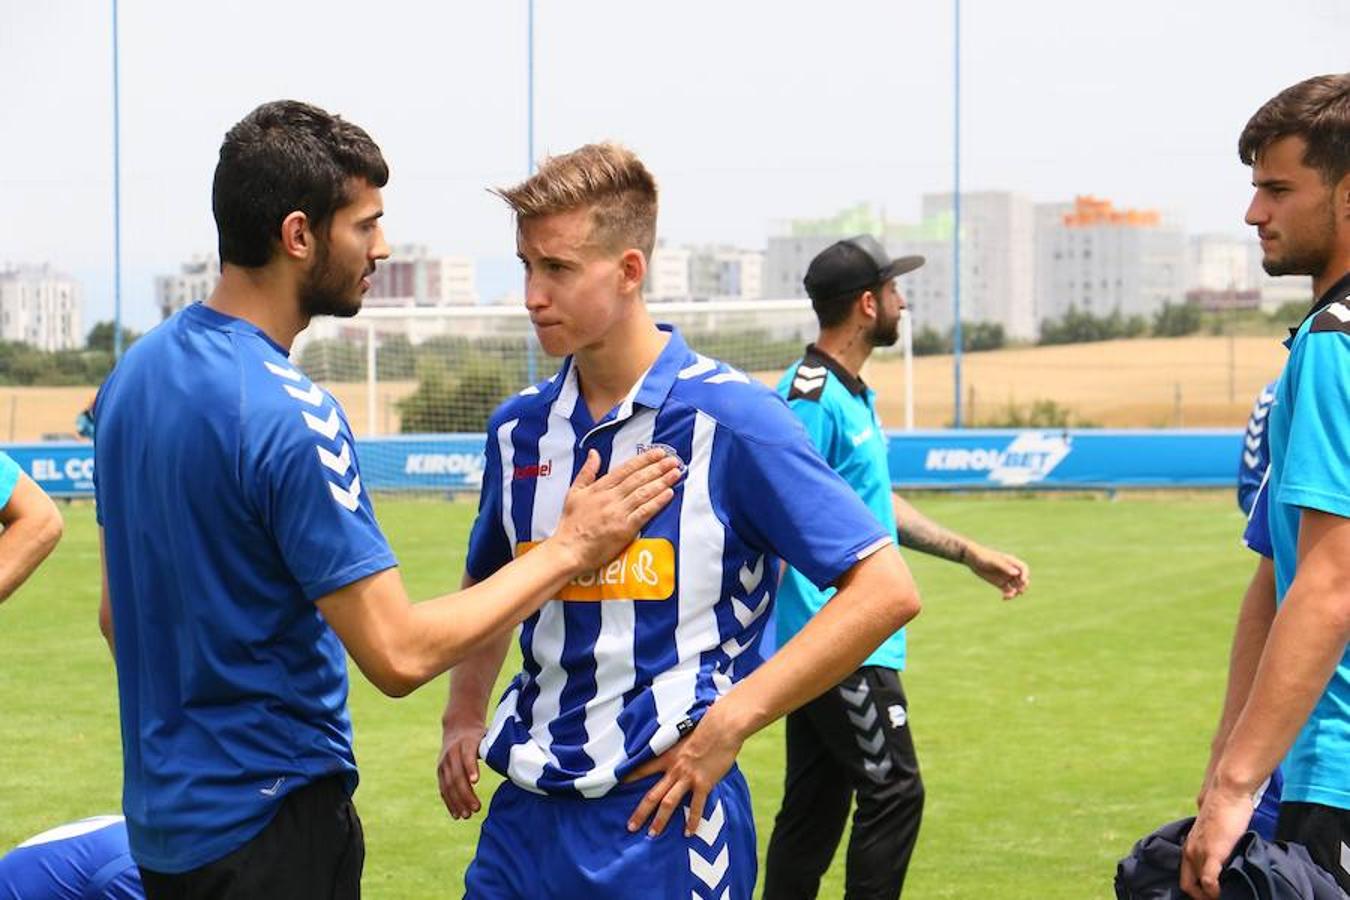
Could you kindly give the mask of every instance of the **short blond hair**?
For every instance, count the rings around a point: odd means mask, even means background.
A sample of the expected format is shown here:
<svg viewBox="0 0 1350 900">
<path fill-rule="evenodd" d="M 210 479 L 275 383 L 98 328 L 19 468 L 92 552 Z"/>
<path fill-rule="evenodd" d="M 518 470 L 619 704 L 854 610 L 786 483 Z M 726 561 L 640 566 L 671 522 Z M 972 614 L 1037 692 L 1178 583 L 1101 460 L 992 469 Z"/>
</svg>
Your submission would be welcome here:
<svg viewBox="0 0 1350 900">
<path fill-rule="evenodd" d="M 505 200 L 520 221 L 590 207 L 593 239 L 608 251 L 620 252 L 629 248 L 640 249 L 649 261 L 654 247 L 658 204 L 656 183 L 650 172 L 632 151 L 616 143 L 604 142 L 583 146 L 569 153 L 546 158 L 533 176 L 514 187 L 492 189 L 493 193 Z"/>
</svg>

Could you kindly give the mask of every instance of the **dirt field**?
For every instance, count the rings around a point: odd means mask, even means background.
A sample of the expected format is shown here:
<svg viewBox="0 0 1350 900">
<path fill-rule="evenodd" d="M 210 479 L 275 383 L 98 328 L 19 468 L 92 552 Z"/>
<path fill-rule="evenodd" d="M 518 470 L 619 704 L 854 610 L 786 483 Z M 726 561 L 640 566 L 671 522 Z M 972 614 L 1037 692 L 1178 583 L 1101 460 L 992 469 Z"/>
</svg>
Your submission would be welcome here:
<svg viewBox="0 0 1350 900">
<path fill-rule="evenodd" d="M 1231 341 L 1221 337 L 1188 337 L 1184 338 L 1131 340 L 974 353 L 963 355 L 964 418 L 967 423 L 999 418 L 1011 402 L 1023 407 L 1038 399 L 1051 399 L 1071 410 L 1076 419 L 1110 427 L 1163 427 L 1242 426 L 1260 387 L 1278 375 L 1287 353 L 1277 340 L 1265 337 L 1237 337 Z M 918 358 L 914 363 L 916 422 L 917 427 L 942 427 L 952 421 L 952 359 L 946 356 Z M 877 390 L 881 416 L 887 427 L 904 426 L 903 361 L 887 360 L 871 363 L 863 377 Z"/>
<path fill-rule="evenodd" d="M 966 424 L 1002 419 L 1010 403 L 1024 407 L 1039 399 L 1050 399 L 1069 409 L 1077 420 L 1112 427 L 1164 427 L 1241 426 L 1260 387 L 1278 374 L 1286 353 L 1275 339 L 1259 337 L 1203 337 L 1119 341 L 965 354 L 963 361 Z M 0 387 L 0 442 L 36 441 L 47 435 L 73 434 L 76 414 L 94 397 L 94 387 Z M 917 427 L 942 427 L 952 420 L 952 359 L 945 357 L 919 357 L 914 364 Z M 888 428 L 904 426 L 903 361 L 877 358 L 863 375 L 878 392 L 881 417 Z M 368 408 L 365 383 L 325 383 L 343 406 L 357 436 L 368 434 Z M 380 434 L 398 433 L 400 420 L 394 403 L 415 389 L 414 381 L 378 384 L 375 416 Z M 782 373 L 764 372 L 757 376 L 772 385 Z"/>
</svg>

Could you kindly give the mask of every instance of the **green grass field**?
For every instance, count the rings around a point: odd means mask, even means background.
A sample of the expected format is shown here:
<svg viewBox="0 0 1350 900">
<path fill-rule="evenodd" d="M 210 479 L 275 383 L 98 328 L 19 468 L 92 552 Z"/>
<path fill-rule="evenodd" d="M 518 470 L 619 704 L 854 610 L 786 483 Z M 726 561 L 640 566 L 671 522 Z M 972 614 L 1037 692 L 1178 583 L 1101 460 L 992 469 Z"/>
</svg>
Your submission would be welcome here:
<svg viewBox="0 0 1350 900">
<path fill-rule="evenodd" d="M 1110 898 L 1114 864 L 1138 838 L 1162 822 L 1189 813 L 1220 701 L 1229 634 L 1252 560 L 1236 541 L 1242 523 L 1228 492 L 1211 494 L 1035 497 L 921 497 L 917 504 L 939 522 L 1025 557 L 1034 570 L 1032 591 L 1009 605 L 959 567 L 909 554 L 926 605 L 910 637 L 911 662 L 905 680 L 929 800 L 906 892 L 912 898 Z M 57 822 L 119 809 L 120 765 L 113 666 L 97 629 L 97 537 L 90 505 L 67 506 L 67 535 L 51 561 L 0 610 L 0 850 Z M 378 900 L 459 897 L 478 825 L 450 820 L 441 806 L 434 779 L 444 678 L 399 701 L 386 699 L 353 673 L 351 702 L 362 782 L 357 799 L 367 834 L 366 896 Z M 457 585 L 472 509 L 469 505 L 381 498 L 376 503 L 414 597 L 427 597 Z M 762 851 L 781 794 L 782 732 L 779 724 L 754 737 L 740 757 L 754 794 Z M 821 896 L 842 897 L 842 851 Z"/>
</svg>

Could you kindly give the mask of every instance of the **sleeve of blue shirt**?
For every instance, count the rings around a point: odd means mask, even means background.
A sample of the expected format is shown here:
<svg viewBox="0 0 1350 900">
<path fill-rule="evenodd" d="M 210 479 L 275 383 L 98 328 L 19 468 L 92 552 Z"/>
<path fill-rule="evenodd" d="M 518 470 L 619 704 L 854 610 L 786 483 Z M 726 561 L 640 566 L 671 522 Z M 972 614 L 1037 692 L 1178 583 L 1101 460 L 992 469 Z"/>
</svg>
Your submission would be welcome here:
<svg viewBox="0 0 1350 900">
<path fill-rule="evenodd" d="M 728 455 L 723 464 L 714 459 L 714 467 L 728 474 L 724 486 L 732 526 L 749 542 L 778 555 L 821 589 L 831 585 L 870 549 L 891 538 L 857 495 L 814 449 L 802 423 L 783 402 L 764 403 L 752 434 L 733 430 L 723 452 Z"/>
<path fill-rule="evenodd" d="M 465 566 L 467 574 L 476 581 L 485 580 L 513 559 L 513 550 L 502 524 L 502 503 L 503 481 L 501 455 L 495 430 L 490 427 L 485 452 L 485 464 L 477 516 L 471 532 Z"/>
<path fill-rule="evenodd" d="M 19 465 L 6 453 L 0 450 L 0 507 L 8 505 L 21 473 Z"/>
<path fill-rule="evenodd" d="M 1296 378 L 1289 393 L 1294 398 L 1285 453 L 1281 465 L 1278 492 L 1273 501 L 1350 518 L 1350 416 L 1345 415 L 1350 406 L 1350 335 L 1337 332 L 1307 333 L 1303 336 L 1298 367 L 1285 370 L 1287 375 Z"/>
<path fill-rule="evenodd" d="M 298 411 L 264 415 L 253 454 L 258 476 L 244 480 L 255 492 L 254 500 L 287 566 L 308 599 L 315 600 L 371 574 L 396 566 L 397 561 L 375 518 L 368 490 L 361 484 L 354 440 L 345 420 L 332 440 L 309 428 Z M 344 472 L 325 464 L 319 450 L 328 451 L 330 462 L 346 459 L 349 464 Z"/>
<path fill-rule="evenodd" d="M 1243 536 L 1243 543 L 1251 550 L 1269 559 L 1273 559 L 1273 545 L 1271 540 L 1268 517 L 1268 482 L 1263 479 L 1258 486 Z"/>
<path fill-rule="evenodd" d="M 1249 514 L 1253 507 L 1258 489 L 1262 483 L 1269 460 L 1268 418 L 1277 382 L 1272 382 L 1264 387 L 1256 399 L 1247 423 L 1240 455 L 1237 477 L 1237 498 L 1240 509 Z"/>
</svg>

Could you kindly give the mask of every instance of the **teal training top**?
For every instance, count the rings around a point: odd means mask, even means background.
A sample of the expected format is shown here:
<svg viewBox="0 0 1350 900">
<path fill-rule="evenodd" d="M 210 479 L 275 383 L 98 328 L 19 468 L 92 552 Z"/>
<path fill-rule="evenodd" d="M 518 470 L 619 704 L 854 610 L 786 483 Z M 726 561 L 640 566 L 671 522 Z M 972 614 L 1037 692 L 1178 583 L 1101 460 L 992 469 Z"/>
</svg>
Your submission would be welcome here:
<svg viewBox="0 0 1350 900">
<path fill-rule="evenodd" d="M 1348 274 L 1323 295 L 1289 342 L 1290 352 L 1269 417 L 1270 461 L 1267 484 L 1269 537 L 1272 545 L 1277 584 L 1277 602 L 1282 604 L 1298 573 L 1298 533 L 1304 509 L 1350 519 L 1350 383 L 1350 278 Z M 1284 760 L 1284 799 L 1350 810 L 1350 650 L 1345 651 L 1319 700 Z"/>
<path fill-rule="evenodd" d="M 875 410 L 875 392 L 831 357 L 811 344 L 802 359 L 790 366 L 776 388 L 805 426 L 812 442 L 830 466 L 847 482 L 891 535 L 897 532 L 892 502 L 886 438 Z M 788 567 L 777 598 L 777 636 L 780 647 L 794 636 L 834 593 L 833 587 L 821 590 L 798 571 Z M 905 632 L 902 628 L 884 642 L 863 664 L 903 670 L 906 656 Z M 821 515 L 822 525 L 831 518 Z"/>
</svg>

